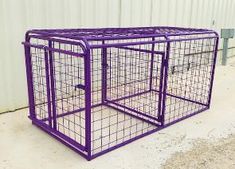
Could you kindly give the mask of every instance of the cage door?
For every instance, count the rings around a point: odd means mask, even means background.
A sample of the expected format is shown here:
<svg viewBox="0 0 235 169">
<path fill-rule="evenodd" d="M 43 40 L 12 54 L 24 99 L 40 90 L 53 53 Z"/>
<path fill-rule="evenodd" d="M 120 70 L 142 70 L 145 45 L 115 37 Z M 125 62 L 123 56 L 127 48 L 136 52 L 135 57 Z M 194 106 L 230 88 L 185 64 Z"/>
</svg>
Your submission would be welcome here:
<svg viewBox="0 0 235 169">
<path fill-rule="evenodd" d="M 27 52 L 25 56 L 27 61 L 26 66 L 29 71 L 27 71 L 28 84 L 28 88 L 30 88 L 31 89 L 29 93 L 29 102 L 33 102 L 30 105 L 30 118 L 35 121 L 42 123 L 52 128 L 54 122 L 53 117 L 51 104 L 52 102 L 52 97 L 51 86 L 50 73 L 49 54 L 47 50 L 41 45 L 26 43 L 24 43 L 25 47 L 25 49 Z"/>
</svg>

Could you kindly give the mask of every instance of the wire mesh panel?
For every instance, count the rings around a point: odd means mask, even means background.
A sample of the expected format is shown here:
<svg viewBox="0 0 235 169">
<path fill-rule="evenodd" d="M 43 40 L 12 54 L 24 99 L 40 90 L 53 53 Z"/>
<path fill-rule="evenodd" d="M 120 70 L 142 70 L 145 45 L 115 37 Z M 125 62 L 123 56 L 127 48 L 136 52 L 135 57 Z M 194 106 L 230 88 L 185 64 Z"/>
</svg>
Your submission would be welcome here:
<svg viewBox="0 0 235 169">
<path fill-rule="evenodd" d="M 84 58 L 80 55 L 77 53 L 81 53 L 81 49 L 79 46 L 52 41 L 39 40 L 31 39 L 33 44 L 30 48 L 30 54 L 32 70 L 32 82 L 35 112 L 35 120 L 42 123 L 48 127 L 57 131 L 62 138 L 73 144 L 74 144 L 83 150 L 85 146 L 85 92 L 84 88 L 85 84 L 84 79 Z M 51 50 L 53 49 L 61 49 L 59 50 Z M 70 51 L 70 53 L 64 51 Z M 73 55 L 78 54 L 77 56 Z"/>
<path fill-rule="evenodd" d="M 32 46 L 31 50 L 32 70 L 33 83 L 33 87 L 35 92 L 34 96 L 35 104 L 35 115 L 37 119 L 44 119 L 48 118 L 49 115 L 48 110 L 50 111 L 48 108 L 47 104 L 48 102 L 48 96 L 47 87 L 46 87 L 48 82 L 46 76 L 46 74 L 49 68 L 48 67 L 48 57 L 45 56 L 45 50 L 43 49 L 33 48 Z M 47 66 L 47 70 L 46 72 L 46 68 Z"/>
<path fill-rule="evenodd" d="M 197 29 L 166 27 L 144 27 L 140 28 L 121 28 L 46 30 L 31 30 L 26 33 L 25 46 L 25 55 L 30 111 L 29 116 L 33 123 L 57 139 L 89 160 L 161 129 L 172 124 L 209 108 L 210 106 L 218 41 L 218 35 L 213 31 L 205 29 Z"/>
<path fill-rule="evenodd" d="M 166 95 L 166 103 L 165 122 L 169 123 L 199 111 L 208 107 L 208 102 L 210 90 L 211 76 L 213 68 L 214 60 L 215 47 L 216 43 L 215 39 L 209 38 L 211 39 L 204 39 L 185 41 L 176 42 L 172 42 L 170 51 L 169 60 L 167 86 Z"/>
</svg>

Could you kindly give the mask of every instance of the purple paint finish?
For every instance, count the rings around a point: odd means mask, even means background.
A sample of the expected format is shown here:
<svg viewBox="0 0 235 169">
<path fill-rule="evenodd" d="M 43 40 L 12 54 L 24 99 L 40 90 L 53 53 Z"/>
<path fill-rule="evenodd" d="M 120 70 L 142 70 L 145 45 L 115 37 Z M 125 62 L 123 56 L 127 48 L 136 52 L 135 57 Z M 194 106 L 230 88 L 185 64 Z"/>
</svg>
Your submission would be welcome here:
<svg viewBox="0 0 235 169">
<path fill-rule="evenodd" d="M 61 142 L 86 158 L 90 160 L 145 136 L 206 110 L 210 107 L 218 44 L 218 34 L 212 30 L 170 27 L 136 27 L 132 28 L 73 29 L 31 30 L 27 32 L 24 44 L 25 50 L 25 59 L 28 88 L 29 105 L 30 109 L 29 116 L 33 123 Z"/>
<path fill-rule="evenodd" d="M 49 68 L 49 64 L 48 53 L 44 48 L 45 58 L 45 70 L 46 78 L 47 94 L 48 110 L 48 116 L 49 126 L 52 127 L 53 127 L 52 124 L 52 119 L 51 104 L 51 94 L 50 79 Z"/>
<path fill-rule="evenodd" d="M 31 51 L 30 52 L 30 47 L 26 46 L 24 46 L 25 54 L 25 59 L 26 73 L 27 79 L 28 95 L 29 109 L 29 113 L 31 118 L 35 118 L 35 102 L 33 93 L 34 93 L 33 83 L 32 79 L 33 81 L 32 70 L 32 63 L 30 55 Z M 30 39 L 29 36 L 28 32 L 26 32 L 25 37 L 25 42 L 29 42 Z"/>
</svg>

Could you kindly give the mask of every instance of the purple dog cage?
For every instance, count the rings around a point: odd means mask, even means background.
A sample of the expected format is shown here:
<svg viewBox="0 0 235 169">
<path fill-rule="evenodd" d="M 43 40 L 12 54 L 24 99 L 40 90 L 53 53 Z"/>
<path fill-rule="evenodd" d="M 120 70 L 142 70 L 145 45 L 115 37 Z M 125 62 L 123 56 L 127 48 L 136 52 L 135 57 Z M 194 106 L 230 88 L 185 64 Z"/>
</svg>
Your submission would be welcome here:
<svg viewBox="0 0 235 169">
<path fill-rule="evenodd" d="M 212 89 L 218 44 L 218 34 L 213 30 L 170 27 L 135 27 L 131 28 L 72 29 L 51 29 L 29 30 L 26 34 L 24 45 L 28 88 L 29 106 L 29 117 L 35 125 L 39 127 L 61 142 L 89 160 L 148 135 L 191 116 L 206 110 L 210 107 Z"/>
</svg>

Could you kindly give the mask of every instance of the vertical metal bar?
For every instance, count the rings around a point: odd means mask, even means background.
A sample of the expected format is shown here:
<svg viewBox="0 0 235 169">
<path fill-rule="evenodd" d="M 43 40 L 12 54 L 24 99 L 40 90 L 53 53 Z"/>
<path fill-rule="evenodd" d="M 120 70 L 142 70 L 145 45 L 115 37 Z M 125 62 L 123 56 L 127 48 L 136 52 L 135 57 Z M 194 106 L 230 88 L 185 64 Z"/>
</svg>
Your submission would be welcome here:
<svg viewBox="0 0 235 169">
<path fill-rule="evenodd" d="M 213 64 L 212 69 L 211 78 L 209 92 L 208 101 L 207 105 L 208 103 L 208 108 L 210 108 L 211 99 L 212 91 L 213 84 L 214 80 L 214 76 L 215 70 L 216 61 L 218 50 L 219 37 L 216 37 L 215 43 L 216 41 L 214 52 Z"/>
<path fill-rule="evenodd" d="M 106 100 L 107 96 L 107 67 L 108 69 L 107 60 L 107 48 L 105 47 L 103 48 L 102 49 L 102 104 L 104 104 Z M 106 42 L 102 41 L 103 44 L 106 44 L 104 43 Z"/>
<path fill-rule="evenodd" d="M 50 74 L 51 90 L 51 95 L 52 111 L 53 127 L 56 131 L 57 129 L 57 122 L 56 115 L 57 117 L 56 112 L 56 106 L 55 99 L 56 101 L 55 90 L 55 86 L 54 79 L 55 81 L 54 74 L 54 60 L 53 56 L 52 51 L 49 51 L 49 66 Z M 49 40 L 48 44 L 51 49 L 52 47 L 52 42 L 50 41 Z"/>
<path fill-rule="evenodd" d="M 45 68 L 46 80 L 47 94 L 48 110 L 48 116 L 49 126 L 52 127 L 52 122 L 51 107 L 51 103 L 50 88 L 50 80 L 49 67 L 48 58 L 48 54 L 45 48 L 44 50 Z"/>
<path fill-rule="evenodd" d="M 85 138 L 86 136 L 85 140 L 86 140 L 85 144 L 88 156 L 87 159 L 90 160 L 91 158 L 91 85 L 90 62 L 90 48 L 88 48 L 86 54 L 84 58 L 84 66 L 85 70 L 84 74 L 85 78 Z"/>
<path fill-rule="evenodd" d="M 227 58 L 228 46 L 228 38 L 224 38 L 223 43 L 222 57 L 222 65 L 225 66 L 227 62 Z"/>
<path fill-rule="evenodd" d="M 150 80 L 149 89 L 151 92 L 152 88 L 152 83 L 153 73 L 154 59 L 154 53 L 155 43 L 152 44 L 151 54 L 151 58 L 150 73 Z M 153 41 L 156 39 L 153 37 L 152 40 Z"/>
<path fill-rule="evenodd" d="M 32 66 L 32 63 L 30 51 L 30 46 L 28 46 L 24 45 L 25 51 L 25 60 L 26 70 L 27 82 L 28 94 L 29 110 L 29 115 L 31 119 L 35 119 L 36 118 L 35 109 L 34 91 L 33 84 Z M 26 34 L 25 41 L 28 42 L 30 42 L 30 39 L 27 32 Z"/>
<path fill-rule="evenodd" d="M 163 92 L 162 107 L 161 121 L 161 125 L 164 126 L 165 122 L 165 118 L 166 104 L 166 93 L 167 89 L 168 73 L 168 66 L 169 62 L 170 48 L 170 43 L 168 40 L 167 44 L 166 53 L 166 57 L 165 57 L 163 62 L 165 63 L 163 63 L 164 67 L 164 75 L 162 83 L 163 83 Z"/>
<path fill-rule="evenodd" d="M 165 62 L 164 64 L 165 61 L 164 56 L 165 58 L 164 54 L 161 54 L 162 58 L 160 59 L 162 59 L 161 61 L 160 76 L 159 86 L 158 105 L 158 115 L 159 121 L 162 121 L 161 110 L 162 99 L 162 95 L 163 91 L 162 90 L 163 84 L 163 80 L 164 66 Z"/>
</svg>

